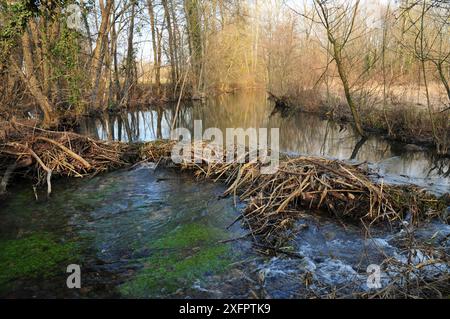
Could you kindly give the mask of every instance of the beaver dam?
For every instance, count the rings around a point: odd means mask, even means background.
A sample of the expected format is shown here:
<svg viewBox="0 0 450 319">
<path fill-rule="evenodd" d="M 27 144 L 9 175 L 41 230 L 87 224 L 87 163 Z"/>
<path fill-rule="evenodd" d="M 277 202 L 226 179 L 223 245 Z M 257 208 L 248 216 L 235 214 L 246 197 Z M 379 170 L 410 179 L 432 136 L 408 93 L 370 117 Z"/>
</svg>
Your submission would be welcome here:
<svg viewBox="0 0 450 319">
<path fill-rule="evenodd" d="M 70 132 L 59 132 L 49 131 L 14 122 L 0 148 L 2 183 L 2 193 L 8 204 L 8 190 L 21 182 L 17 176 L 32 178 L 35 200 L 51 203 L 63 177 L 86 177 L 91 180 L 100 173 L 118 170 L 133 171 L 152 163 L 152 171 L 165 170 L 169 166 L 176 170 L 190 172 L 200 184 L 204 179 L 227 186 L 216 198 L 229 197 L 232 205 L 240 207 L 239 213 L 226 224 L 216 229 L 215 243 L 221 245 L 234 245 L 240 241 L 249 242 L 253 247 L 251 254 L 257 253 L 263 256 L 273 256 L 270 263 L 280 262 L 277 255 L 289 261 L 296 260 L 300 265 L 308 260 L 307 254 L 293 248 L 302 232 L 307 232 L 308 224 L 302 221 L 314 218 L 327 218 L 343 224 L 355 225 L 364 232 L 364 237 L 372 237 L 372 228 L 397 230 L 402 236 L 394 240 L 399 241 L 397 255 L 403 254 L 402 259 L 387 255 L 381 262 L 390 278 L 383 278 L 387 283 L 383 290 L 368 291 L 346 284 L 345 289 L 333 283 L 327 288 L 305 289 L 314 282 L 311 270 L 302 274 L 306 287 L 299 295 L 292 291 L 292 296 L 339 296 L 343 294 L 366 297 L 448 296 L 448 233 L 439 231 L 431 235 L 430 242 L 426 244 L 415 238 L 414 229 L 421 230 L 421 225 L 440 220 L 447 222 L 448 195 L 437 197 L 415 186 L 395 186 L 375 181 L 377 176 L 361 164 L 353 164 L 317 157 L 294 157 L 282 155 L 277 173 L 270 175 L 260 174 L 261 163 L 231 163 L 209 162 L 205 159 L 199 164 L 189 163 L 173 164 L 170 155 L 174 142 L 161 140 L 143 143 L 106 142 Z M 241 224 L 242 230 L 230 237 L 218 235 Z M 152 281 L 143 296 L 155 296 L 149 289 L 155 285 L 155 273 L 151 273 Z M 127 292 L 133 297 L 133 285 L 138 285 L 141 290 L 146 283 L 138 282 L 127 288 Z M 267 270 L 258 269 L 258 278 L 266 280 Z M 159 248 L 183 245 L 163 241 Z M 198 154 L 203 145 L 198 144 L 192 146 L 192 152 Z M 154 257 L 157 263 L 167 263 L 166 257 Z M 187 237 L 204 235 L 196 230 Z M 207 256 L 202 256 L 198 263 L 206 262 Z M 14 276 L 3 275 L 13 281 Z M 255 296 L 265 297 L 251 290 Z M 47 194 L 43 196 L 41 189 L 45 189 Z"/>
<path fill-rule="evenodd" d="M 450 130 L 450 1 L 344 1 L 246 1 L 167 0 L 153 1 L 0 1 L 0 298 L 248 298 L 449 298 Z M 171 137 L 179 133 L 180 142 Z"/>
</svg>

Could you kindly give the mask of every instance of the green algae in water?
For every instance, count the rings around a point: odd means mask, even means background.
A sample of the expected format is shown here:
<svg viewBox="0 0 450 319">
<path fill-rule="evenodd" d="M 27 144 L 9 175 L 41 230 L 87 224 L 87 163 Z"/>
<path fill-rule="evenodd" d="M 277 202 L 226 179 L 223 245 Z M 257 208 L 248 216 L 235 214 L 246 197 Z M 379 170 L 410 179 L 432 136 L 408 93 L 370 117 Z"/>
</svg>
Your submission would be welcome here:
<svg viewBox="0 0 450 319">
<path fill-rule="evenodd" d="M 4 289 L 9 282 L 15 279 L 35 278 L 40 277 L 46 278 L 50 277 L 59 271 L 59 267 L 63 262 L 70 263 L 80 260 L 77 253 L 77 246 L 73 243 L 58 243 L 50 234 L 44 233 L 38 233 L 21 239 L 0 241 L 0 288 Z"/>
<path fill-rule="evenodd" d="M 152 248 L 159 248 L 163 249 L 172 248 L 186 248 L 195 247 L 195 245 L 203 244 L 207 243 L 216 242 L 221 239 L 225 238 L 226 234 L 221 230 L 216 228 L 201 224 L 191 223 L 192 224 L 187 224 L 180 227 L 171 232 L 166 236 L 161 238 L 149 246 Z"/>
<path fill-rule="evenodd" d="M 233 261 L 230 250 L 228 245 L 218 243 L 219 240 L 226 238 L 225 232 L 219 229 L 200 224 L 192 223 L 177 228 L 163 237 L 147 246 L 155 251 L 150 257 L 143 260 L 146 266 L 130 281 L 123 284 L 119 289 L 122 295 L 129 297 L 153 297 L 161 294 L 161 290 L 164 289 L 164 294 L 169 294 L 173 293 L 180 288 L 185 288 L 191 285 L 196 279 L 200 279 L 205 275 L 219 274 L 224 272 Z"/>
</svg>

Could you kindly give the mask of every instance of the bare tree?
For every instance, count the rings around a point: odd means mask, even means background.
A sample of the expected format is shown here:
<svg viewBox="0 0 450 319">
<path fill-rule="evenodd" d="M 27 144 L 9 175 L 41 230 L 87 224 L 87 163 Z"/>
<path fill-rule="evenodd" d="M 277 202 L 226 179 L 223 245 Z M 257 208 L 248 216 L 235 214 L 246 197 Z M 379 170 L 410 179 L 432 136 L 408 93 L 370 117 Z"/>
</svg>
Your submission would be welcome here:
<svg viewBox="0 0 450 319">
<path fill-rule="evenodd" d="M 337 3 L 331 4 L 332 1 L 320 0 L 315 0 L 314 5 L 321 24 L 325 29 L 331 48 L 331 54 L 336 64 L 340 79 L 341 79 L 346 99 L 354 120 L 356 129 L 361 136 L 365 135 L 362 125 L 360 115 L 353 98 L 349 81 L 349 72 L 345 64 L 344 50 L 350 39 L 354 30 L 355 22 L 360 2 L 361 1 L 357 0 L 354 5 L 349 3 L 345 5 Z"/>
<path fill-rule="evenodd" d="M 101 16 L 101 23 L 97 39 L 95 48 L 93 54 L 91 72 L 91 82 L 92 88 L 91 103 L 95 106 L 98 102 L 98 95 L 100 82 L 102 71 L 104 64 L 104 58 L 106 50 L 108 43 L 108 35 L 110 27 L 110 18 L 114 2 L 113 0 L 108 0 L 105 5 L 103 0 L 100 0 Z"/>
<path fill-rule="evenodd" d="M 150 20 L 150 25 L 152 37 L 153 61 L 153 66 L 155 74 L 155 92 L 158 97 L 161 93 L 161 38 L 160 33 L 157 28 L 157 22 L 155 12 L 154 0 L 147 0 L 147 6 L 149 14 Z"/>
</svg>

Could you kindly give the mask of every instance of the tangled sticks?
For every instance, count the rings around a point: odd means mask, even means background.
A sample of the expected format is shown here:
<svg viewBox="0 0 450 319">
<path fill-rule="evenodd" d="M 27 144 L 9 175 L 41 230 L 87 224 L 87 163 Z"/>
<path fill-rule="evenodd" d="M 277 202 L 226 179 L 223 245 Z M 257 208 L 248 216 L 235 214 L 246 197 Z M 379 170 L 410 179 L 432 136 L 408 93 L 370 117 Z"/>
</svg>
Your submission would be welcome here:
<svg viewBox="0 0 450 319">
<path fill-rule="evenodd" d="M 229 186 L 224 195 L 237 195 L 248 204 L 241 218 L 245 218 L 245 224 L 250 228 L 252 236 L 257 236 L 273 246 L 279 246 L 284 239 L 280 236 L 284 230 L 288 230 L 295 220 L 307 210 L 312 211 L 326 211 L 339 218 L 360 219 L 373 223 L 377 221 L 386 221 L 391 222 L 402 219 L 409 213 L 413 221 L 439 216 L 447 205 L 443 201 L 414 186 L 402 187 L 375 183 L 369 179 L 369 172 L 354 165 L 346 164 L 341 161 L 310 157 L 302 157 L 290 158 L 286 157 L 280 161 L 280 167 L 275 174 L 268 175 L 260 174 L 260 163 L 209 163 L 206 158 L 201 165 L 189 163 L 182 164 L 185 168 L 198 170 L 196 175 L 223 181 Z"/>
<path fill-rule="evenodd" d="M 49 131 L 15 123 L 16 130 L 10 135 L 6 141 L 0 144 L 0 170 L 5 170 L 2 181 L 2 187 L 4 192 L 12 171 L 19 169 L 30 168 L 39 185 L 47 182 L 47 193 L 51 194 L 51 181 L 52 175 L 75 177 L 91 176 L 108 170 L 121 167 L 129 163 L 126 158 L 131 147 L 122 143 L 111 143 L 96 141 L 91 138 L 68 132 L 59 132 Z"/>
<path fill-rule="evenodd" d="M 403 187 L 375 183 L 369 179 L 369 172 L 357 166 L 338 161 L 312 157 L 284 157 L 280 162 L 280 166 L 276 174 L 266 175 L 260 173 L 261 164 L 257 162 L 243 163 L 220 161 L 211 161 L 207 158 L 203 158 L 200 164 L 187 161 L 176 166 L 182 169 L 188 169 L 195 172 L 198 177 L 224 181 L 229 186 L 224 195 L 233 195 L 248 203 L 247 207 L 241 216 L 252 235 L 272 244 L 279 244 L 280 234 L 285 230 L 306 210 L 322 210 L 341 218 L 362 219 L 371 222 L 382 220 L 392 221 L 401 220 L 408 212 L 416 220 L 439 215 L 445 207 L 445 203 L 433 196 L 413 186 Z M 170 156 L 174 141 L 159 141 L 142 144 L 133 144 L 99 141 L 73 133 L 48 131 L 26 126 L 17 126 L 16 132 L 0 145 L 0 172 L 3 177 L 2 186 L 6 184 L 13 171 L 25 168 L 34 175 L 40 184 L 47 184 L 49 194 L 51 190 L 51 177 L 55 175 L 71 177 L 93 176 L 99 173 L 145 161 L 158 162 Z M 192 146 L 192 155 L 202 156 L 203 143 Z"/>
</svg>

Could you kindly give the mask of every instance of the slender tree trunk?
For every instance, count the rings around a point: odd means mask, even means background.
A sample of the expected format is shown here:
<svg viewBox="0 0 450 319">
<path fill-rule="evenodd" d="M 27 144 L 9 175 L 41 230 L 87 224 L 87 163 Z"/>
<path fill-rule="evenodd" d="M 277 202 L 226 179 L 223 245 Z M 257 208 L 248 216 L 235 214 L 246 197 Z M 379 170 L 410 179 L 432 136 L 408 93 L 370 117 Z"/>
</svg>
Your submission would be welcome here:
<svg viewBox="0 0 450 319">
<path fill-rule="evenodd" d="M 342 53 L 345 45 L 352 32 L 359 4 L 359 0 L 356 3 L 351 17 L 351 21 L 346 32 L 346 35 L 341 39 L 335 38 L 333 31 L 337 27 L 331 25 L 330 22 L 329 12 L 326 7 L 326 3 L 319 0 L 315 0 L 315 4 L 320 8 L 319 13 L 321 16 L 321 20 L 327 34 L 328 40 L 332 47 L 332 54 L 336 64 L 339 76 L 343 85 L 346 100 L 352 114 L 355 123 L 355 127 L 359 135 L 366 136 L 362 127 L 361 120 L 358 110 L 354 102 L 348 78 L 348 74 L 345 68 Z"/>
<path fill-rule="evenodd" d="M 110 0 L 106 0 L 106 7 L 103 3 L 103 0 L 100 1 L 101 13 L 101 23 L 95 49 L 94 50 L 91 71 L 92 69 L 91 78 L 92 91 L 91 100 L 91 105 L 97 105 L 98 99 L 99 88 L 102 71 L 105 49 L 107 43 L 108 31 L 110 23 L 110 16 L 112 9 L 114 1 Z"/>
<path fill-rule="evenodd" d="M 444 73 L 442 65 L 442 62 L 437 62 L 436 64 L 435 62 L 436 68 L 437 68 L 440 80 L 444 87 L 446 91 L 449 102 L 450 102 L 450 86 Z"/>
<path fill-rule="evenodd" d="M 112 25 L 111 40 L 111 52 L 113 60 L 113 71 L 114 85 L 113 92 L 115 103 L 119 101 L 120 99 L 120 93 L 122 89 L 121 89 L 119 77 L 118 63 L 117 54 L 117 35 L 116 31 L 115 24 Z"/>
<path fill-rule="evenodd" d="M 169 10 L 168 0 L 162 0 L 162 2 L 164 9 L 164 13 L 169 37 L 168 42 L 169 40 L 169 58 L 171 66 L 171 79 L 173 88 L 175 88 L 176 82 L 177 84 L 176 69 L 176 62 L 174 50 L 174 39 L 172 26 L 171 19 L 170 8 Z M 174 89 L 173 94 L 175 94 L 175 90 Z"/>
<path fill-rule="evenodd" d="M 332 43 L 334 52 L 334 56 L 336 63 L 339 75 L 343 85 L 345 96 L 355 122 L 355 127 L 357 131 L 361 136 L 365 136 L 365 134 L 361 124 L 361 120 L 360 116 L 353 99 L 350 88 L 345 67 L 344 69 L 342 58 L 339 46 L 336 42 Z"/>
<path fill-rule="evenodd" d="M 258 53 L 259 47 L 259 35 L 260 31 L 259 20 L 259 7 L 258 0 L 255 0 L 255 11 L 256 15 L 255 28 L 254 43 L 253 62 L 252 60 L 253 66 L 253 73 L 256 74 L 256 72 L 258 64 L 258 59 L 259 51 Z"/>
<path fill-rule="evenodd" d="M 130 92 L 133 85 L 134 73 L 135 66 L 133 45 L 133 41 L 135 21 L 135 11 L 136 1 L 133 0 L 131 6 L 131 13 L 129 30 L 127 42 L 128 42 L 127 48 L 126 69 L 125 81 L 123 89 L 121 104 L 124 105 L 128 105 L 130 98 Z"/>
<path fill-rule="evenodd" d="M 425 62 L 426 58 L 425 49 L 425 36 L 424 32 L 425 30 L 425 26 L 426 2 L 427 1 L 423 0 L 422 10 L 420 18 L 420 54 L 419 52 L 421 70 L 423 75 L 427 104 L 428 111 L 431 124 L 432 132 L 436 145 L 438 153 L 440 152 L 441 143 L 438 135 L 434 119 L 432 105 L 431 103 L 427 77 L 426 70 Z"/>
<path fill-rule="evenodd" d="M 80 1 L 80 5 L 82 12 L 82 18 L 84 26 L 86 30 L 87 37 L 89 48 L 89 52 L 90 56 L 93 52 L 92 39 L 90 28 L 87 17 L 86 8 L 83 0 Z"/>
<path fill-rule="evenodd" d="M 187 20 L 187 25 L 189 41 L 190 45 L 193 69 L 196 80 L 199 81 L 201 69 L 202 53 L 202 42 L 201 25 L 199 11 L 199 5 L 198 0 L 185 0 L 185 12 Z M 199 87 L 201 85 L 196 85 Z"/>
<path fill-rule="evenodd" d="M 30 92 L 36 100 L 40 108 L 43 113 L 44 117 L 43 126 L 50 126 L 55 123 L 56 123 L 57 119 L 56 115 L 54 113 L 54 108 L 50 101 L 48 100 L 47 96 L 43 93 L 38 80 L 34 73 L 34 69 L 33 58 L 31 48 L 30 38 L 27 30 L 25 31 L 22 38 L 23 56 L 25 65 L 25 72 L 19 67 L 13 57 L 10 57 L 10 62 L 13 67 L 15 71 L 19 75 L 21 79 L 25 84 Z"/>
<path fill-rule="evenodd" d="M 387 114 L 387 83 L 386 60 L 386 49 L 387 45 L 388 23 L 388 14 L 390 7 L 389 5 L 388 5 L 385 16 L 383 28 L 382 45 L 382 64 L 383 86 L 383 113 L 386 124 L 388 128 L 388 134 L 391 135 L 392 129 L 391 131 L 391 127 Z"/>
<path fill-rule="evenodd" d="M 155 16 L 154 9 L 153 0 L 147 0 L 148 8 L 150 19 L 150 24 L 152 36 L 153 61 L 153 63 L 155 74 L 155 92 L 158 97 L 161 93 L 160 70 L 160 61 L 159 57 L 160 53 L 158 46 L 160 44 L 158 32 L 156 26 Z"/>
<path fill-rule="evenodd" d="M 179 31 L 177 18 L 175 10 L 175 4 L 172 0 L 170 3 L 170 12 L 172 17 L 173 33 L 173 40 L 174 54 L 175 62 L 176 76 L 178 80 L 181 76 L 179 50 L 178 45 L 180 42 L 180 35 Z"/>
</svg>

